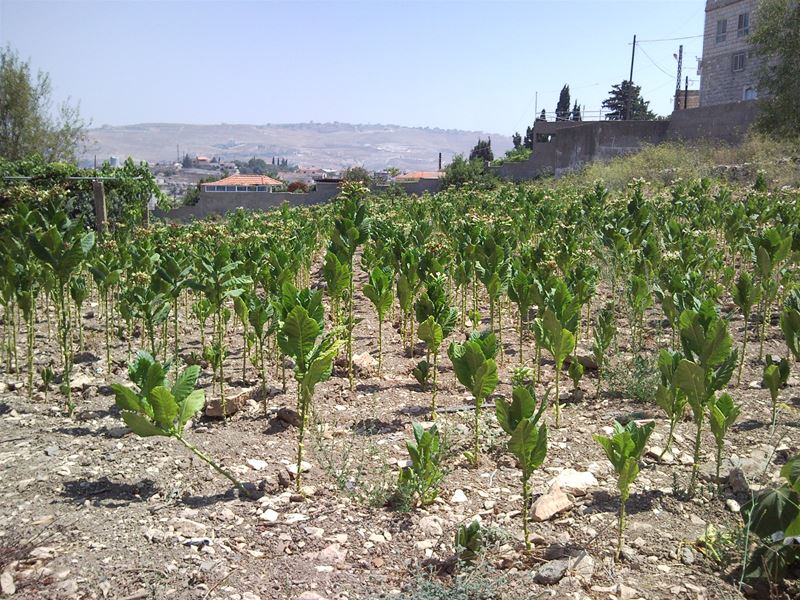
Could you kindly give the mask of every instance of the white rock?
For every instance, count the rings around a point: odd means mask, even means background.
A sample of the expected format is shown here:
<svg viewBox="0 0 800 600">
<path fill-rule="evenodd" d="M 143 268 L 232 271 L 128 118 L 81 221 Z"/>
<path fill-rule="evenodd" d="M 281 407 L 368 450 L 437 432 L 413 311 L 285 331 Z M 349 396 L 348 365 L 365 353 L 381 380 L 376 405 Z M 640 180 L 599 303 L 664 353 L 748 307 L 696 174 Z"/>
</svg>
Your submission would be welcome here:
<svg viewBox="0 0 800 600">
<path fill-rule="evenodd" d="M 286 470 L 295 477 L 297 474 L 297 466 L 295 462 L 286 466 Z M 301 472 L 305 473 L 311 470 L 311 464 L 305 461 L 301 461 Z"/>
<path fill-rule="evenodd" d="M 587 471 L 581 472 L 569 468 L 563 470 L 559 475 L 552 480 L 549 485 L 557 484 L 565 492 L 573 494 L 575 496 L 585 496 L 588 490 L 598 486 L 598 481 L 592 473 Z"/>
<path fill-rule="evenodd" d="M 739 504 L 736 500 L 732 499 L 727 499 L 725 503 L 727 508 L 732 512 L 735 513 L 739 513 L 741 508 Z"/>
<path fill-rule="evenodd" d="M 259 516 L 260 520 L 265 521 L 269 523 L 273 523 L 277 522 L 279 515 L 277 512 L 271 509 L 267 509 Z"/>
<path fill-rule="evenodd" d="M 460 489 L 456 489 L 450 501 L 452 503 L 456 503 L 456 504 L 468 502 L 468 499 L 464 491 Z"/>
<path fill-rule="evenodd" d="M 265 469 L 269 465 L 266 461 L 258 459 L 247 459 L 247 463 L 253 470 L 258 471 Z"/>
<path fill-rule="evenodd" d="M 180 536 L 188 538 L 204 537 L 207 529 L 206 525 L 183 517 L 178 517 L 173 521 L 173 525 Z"/>
<path fill-rule="evenodd" d="M 419 520 L 418 526 L 421 532 L 427 536 L 432 537 L 439 537 L 443 535 L 442 520 L 436 516 L 426 516 Z"/>
<path fill-rule="evenodd" d="M 16 592 L 16 588 L 14 580 L 12 574 L 8 571 L 4 571 L 0 577 L 0 590 L 3 595 L 12 595 Z"/>
<path fill-rule="evenodd" d="M 308 516 L 300 513 L 289 513 L 286 518 L 286 523 L 291 524 L 299 522 L 308 520 L 309 518 Z"/>
<path fill-rule="evenodd" d="M 539 497 L 531 506 L 530 516 L 531 520 L 538 522 L 545 521 L 559 513 L 569 509 L 573 506 L 573 503 L 557 484 L 554 484 L 547 493 Z"/>
</svg>

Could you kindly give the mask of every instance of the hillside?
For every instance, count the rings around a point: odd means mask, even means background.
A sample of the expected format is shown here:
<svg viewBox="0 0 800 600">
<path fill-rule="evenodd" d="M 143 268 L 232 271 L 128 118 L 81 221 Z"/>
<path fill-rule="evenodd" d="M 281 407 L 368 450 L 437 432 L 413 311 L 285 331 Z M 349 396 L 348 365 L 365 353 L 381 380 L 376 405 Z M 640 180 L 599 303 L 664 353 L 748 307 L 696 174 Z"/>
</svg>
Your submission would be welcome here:
<svg viewBox="0 0 800 600">
<path fill-rule="evenodd" d="M 257 156 L 270 160 L 272 156 L 287 158 L 294 164 L 332 168 L 361 165 L 369 169 L 380 169 L 391 166 L 406 170 L 429 169 L 437 167 L 438 153 L 442 152 L 445 164 L 457 153 L 468 153 L 480 137 L 491 135 L 495 155 L 502 154 L 511 146 L 509 137 L 482 132 L 382 125 L 357 125 L 342 123 L 322 123 L 243 125 L 226 124 L 200 125 L 150 123 L 121 126 L 107 126 L 91 129 L 85 158 L 90 160 L 96 155 L 99 160 L 112 156 L 127 157 L 154 162 L 175 159 L 180 154 L 219 156 L 224 159 L 236 159 Z"/>
</svg>

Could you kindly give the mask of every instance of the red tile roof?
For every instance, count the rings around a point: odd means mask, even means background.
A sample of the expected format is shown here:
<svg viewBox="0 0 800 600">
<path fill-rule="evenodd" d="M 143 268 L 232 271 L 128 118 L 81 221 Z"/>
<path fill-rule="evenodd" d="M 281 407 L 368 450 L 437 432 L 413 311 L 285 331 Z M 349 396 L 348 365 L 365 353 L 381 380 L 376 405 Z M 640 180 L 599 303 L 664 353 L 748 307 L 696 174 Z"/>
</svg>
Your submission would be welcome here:
<svg viewBox="0 0 800 600">
<path fill-rule="evenodd" d="M 419 171 L 417 172 L 412 172 L 397 176 L 395 180 L 403 181 L 408 180 L 433 179 L 439 179 L 444 176 L 444 172 L 438 171 Z"/>
<path fill-rule="evenodd" d="M 279 181 L 267 176 L 257 175 L 232 175 L 217 181 L 204 183 L 203 185 L 226 186 L 279 186 L 283 184 Z"/>
</svg>

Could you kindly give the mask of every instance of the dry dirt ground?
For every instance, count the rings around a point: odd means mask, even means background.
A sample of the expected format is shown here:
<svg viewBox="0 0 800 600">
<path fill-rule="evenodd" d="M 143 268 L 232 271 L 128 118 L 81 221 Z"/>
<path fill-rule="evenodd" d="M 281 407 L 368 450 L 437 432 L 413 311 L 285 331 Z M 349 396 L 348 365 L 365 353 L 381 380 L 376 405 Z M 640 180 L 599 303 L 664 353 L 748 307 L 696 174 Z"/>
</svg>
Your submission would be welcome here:
<svg viewBox="0 0 800 600">
<path fill-rule="evenodd" d="M 731 528 L 741 522 L 730 499 L 742 504 L 749 498 L 745 489 L 725 484 L 721 497 L 713 498 L 708 478 L 695 500 L 680 499 L 680 491 L 688 484 L 693 426 L 688 420 L 680 425 L 671 462 L 659 465 L 648 455 L 631 495 L 623 561 L 613 563 L 618 496 L 615 478 L 593 435 L 630 414 L 658 421 L 651 445 L 664 445 L 669 424 L 653 405 L 610 393 L 596 397 L 596 372 L 589 370 L 581 383 L 583 399 L 566 402 L 561 429 L 552 428 L 547 460 L 531 481 L 535 496 L 547 492 L 550 481 L 566 468 L 593 474 L 597 481 L 570 494 L 571 506 L 550 520 L 530 525 L 535 548 L 529 557 L 522 553 L 519 470 L 504 449 L 505 436 L 495 423 L 491 399 L 483 415 L 483 456 L 473 468 L 461 454 L 470 447 L 472 411 L 446 357 L 441 360 L 439 406 L 463 408 L 442 414 L 438 423 L 446 439 L 445 477 L 438 500 L 426 508 L 402 511 L 385 505 L 397 481 L 397 462 L 407 458 L 404 441 L 411 438 L 411 422 L 426 420 L 430 394 L 418 387 L 410 372 L 416 361 L 402 354 L 397 324 L 385 324 L 383 376 L 359 372 L 355 391 L 349 391 L 345 370 L 339 366 L 330 380 L 317 388 L 307 459 L 312 468 L 304 477 L 310 497 L 293 497 L 286 466 L 294 460 L 297 429 L 276 416 L 280 407 L 295 407 L 294 389 L 283 394 L 273 365 L 267 417 L 254 399 L 228 421 L 205 419 L 195 422 L 186 437 L 260 491 L 258 500 L 239 498 L 230 485 L 172 439 L 135 437 L 124 428 L 107 383 L 125 380 L 126 343 L 114 342 L 112 375 L 107 375 L 98 307 L 87 302 L 84 312 L 87 352 L 76 366 L 79 405 L 74 419 L 64 415 L 59 392 L 51 391 L 46 402 L 40 386 L 28 402 L 24 373 L 2 372 L 0 403 L 0 542 L 4 591 L 20 598 L 128 598 L 328 599 L 385 598 L 411 593 L 420 583 L 426 564 L 436 570 L 433 581 L 447 586 L 452 580 L 453 535 L 458 525 L 479 517 L 486 530 L 487 549 L 475 573 L 462 585 L 483 586 L 486 594 L 453 598 L 740 598 L 730 568 L 710 561 L 696 542 L 708 526 Z M 729 390 L 744 408 L 725 449 L 754 485 L 775 481 L 780 464 L 797 451 L 798 380 L 795 375 L 780 396 L 784 403 L 774 437 L 769 434 L 770 394 L 751 382 L 761 379 L 756 343 L 750 344 L 742 384 Z M 355 353 L 377 353 L 377 323 L 370 304 L 358 293 Z M 248 365 L 244 382 L 241 375 L 241 334 L 231 335 L 232 354 L 226 366 L 228 395 L 256 389 L 256 371 Z M 510 369 L 517 364 L 515 326 L 509 317 L 503 327 L 505 358 L 496 395 L 510 396 Z M 37 368 L 58 358 L 43 321 L 36 332 Z M 669 330 L 659 333 L 656 311 L 651 312 L 646 343 L 650 351 L 669 344 Z M 628 334 L 623 317 L 614 361 L 620 374 L 626 373 Z M 195 323 L 182 322 L 185 352 L 201 350 Z M 778 327 L 769 327 L 766 352 L 786 354 Z M 704 439 L 704 471 L 713 472 L 713 440 L 709 432 Z M 544 352 L 541 392 L 553 379 L 553 366 Z M 743 320 L 734 316 L 730 326 L 737 342 L 742 340 Z M 563 564 L 543 564 L 572 556 L 562 579 Z M 201 383 L 210 390 L 210 370 L 205 368 Z M 541 583 L 552 569 L 556 571 L 553 584 Z M 526 359 L 533 345 L 526 340 Z"/>
</svg>

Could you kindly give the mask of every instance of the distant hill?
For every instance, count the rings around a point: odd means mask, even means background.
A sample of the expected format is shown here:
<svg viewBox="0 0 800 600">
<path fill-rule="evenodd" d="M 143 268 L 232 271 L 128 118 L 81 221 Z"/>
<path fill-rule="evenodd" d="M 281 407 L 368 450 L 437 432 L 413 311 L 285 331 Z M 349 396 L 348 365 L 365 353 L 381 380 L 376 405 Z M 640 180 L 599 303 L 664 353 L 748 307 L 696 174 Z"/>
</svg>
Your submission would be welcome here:
<svg viewBox="0 0 800 600">
<path fill-rule="evenodd" d="M 185 153 L 192 155 L 218 156 L 226 160 L 260 157 L 270 162 L 272 156 L 286 158 L 295 165 L 335 168 L 361 165 L 370 170 L 395 167 L 405 170 L 431 170 L 437 167 L 438 153 L 442 152 L 445 165 L 457 153 L 468 154 L 479 138 L 490 135 L 495 156 L 501 155 L 512 146 L 509 137 L 481 132 L 386 125 L 358 125 L 342 123 L 312 123 L 294 124 L 238 125 L 231 124 L 203 125 L 152 123 L 121 126 L 105 126 L 89 130 L 90 141 L 84 159 L 90 162 L 96 154 L 98 161 L 114 156 L 152 162 L 174 160 Z"/>
</svg>

